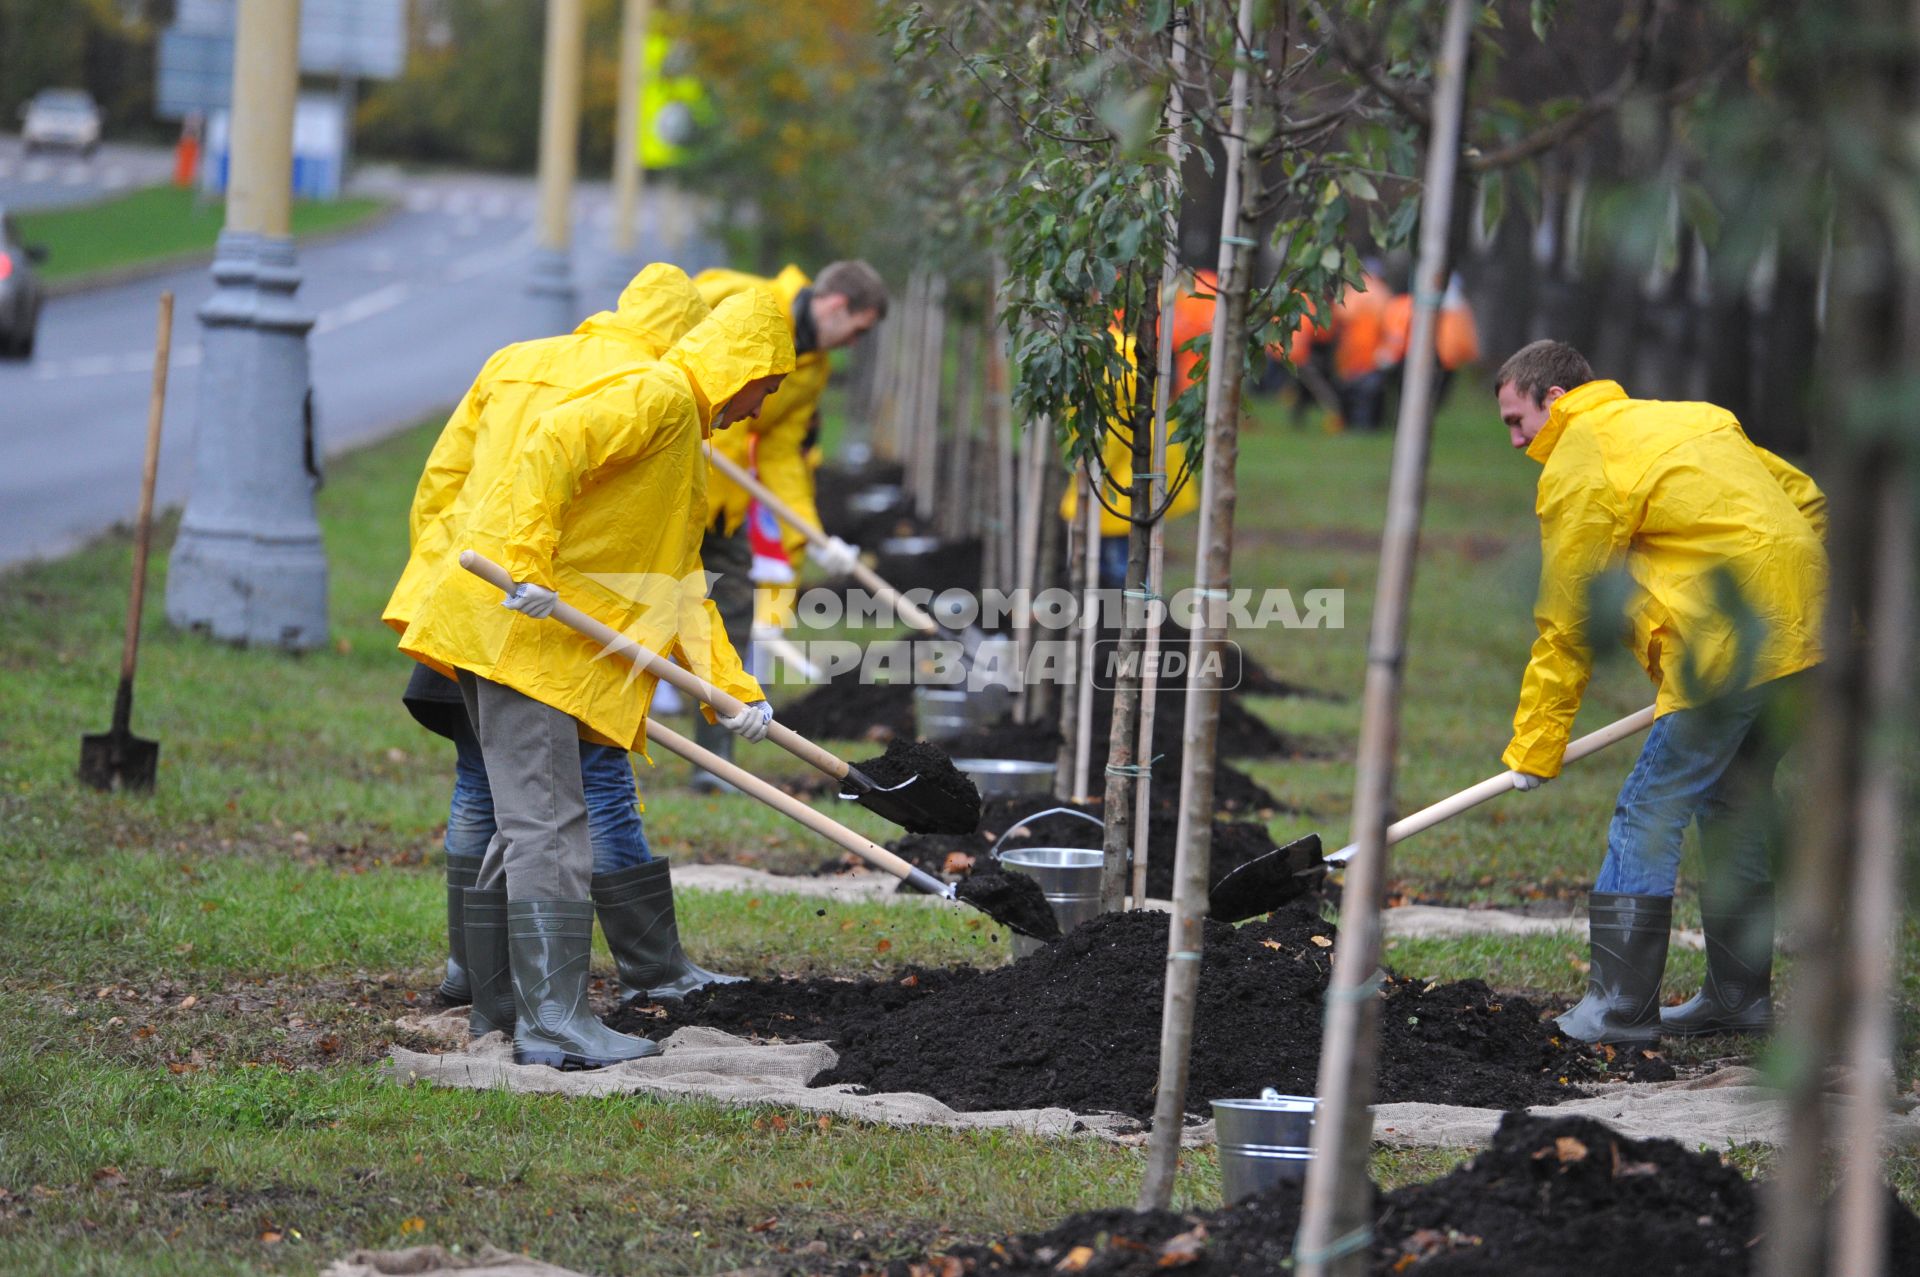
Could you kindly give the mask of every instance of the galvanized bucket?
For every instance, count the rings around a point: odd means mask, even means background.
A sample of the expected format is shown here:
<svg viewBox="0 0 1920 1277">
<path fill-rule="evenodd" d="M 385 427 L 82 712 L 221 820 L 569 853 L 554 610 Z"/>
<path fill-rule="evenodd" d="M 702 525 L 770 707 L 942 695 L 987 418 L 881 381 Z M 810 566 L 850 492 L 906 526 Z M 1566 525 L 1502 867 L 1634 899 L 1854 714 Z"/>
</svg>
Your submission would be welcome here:
<svg viewBox="0 0 1920 1277">
<path fill-rule="evenodd" d="M 904 492 L 900 485 L 892 484 L 877 484 L 858 490 L 848 498 L 848 507 L 853 513 L 869 516 L 884 514 L 904 505 Z"/>
<path fill-rule="evenodd" d="M 1057 766 L 1051 762 L 1002 759 L 954 758 L 956 768 L 973 780 L 982 798 L 1047 795 L 1052 792 Z"/>
<path fill-rule="evenodd" d="M 1104 853 L 1098 850 L 1051 847 L 1033 847 L 995 853 L 1001 866 L 1037 879 L 1063 934 L 1101 914 L 1099 892 Z M 996 843 L 1004 846 L 1008 837 L 1028 823 L 1049 815 L 1070 814 L 1103 828 L 1102 820 L 1066 806 L 1039 811 L 1010 827 Z M 1024 957 L 1043 947 L 1043 942 L 1014 932 L 1011 936 L 1011 951 L 1016 958 Z"/>
<path fill-rule="evenodd" d="M 1267 1087 L 1258 1099 L 1212 1100 L 1224 1202 L 1227 1206 L 1282 1182 L 1303 1182 L 1311 1159 L 1311 1135 L 1318 1103 L 1316 1097 L 1283 1095 Z"/>
<path fill-rule="evenodd" d="M 987 724 L 981 720 L 981 709 L 976 703 L 977 699 L 965 691 L 950 688 L 915 685 L 912 695 L 916 732 L 920 739 L 935 742 L 951 738 Z"/>
</svg>

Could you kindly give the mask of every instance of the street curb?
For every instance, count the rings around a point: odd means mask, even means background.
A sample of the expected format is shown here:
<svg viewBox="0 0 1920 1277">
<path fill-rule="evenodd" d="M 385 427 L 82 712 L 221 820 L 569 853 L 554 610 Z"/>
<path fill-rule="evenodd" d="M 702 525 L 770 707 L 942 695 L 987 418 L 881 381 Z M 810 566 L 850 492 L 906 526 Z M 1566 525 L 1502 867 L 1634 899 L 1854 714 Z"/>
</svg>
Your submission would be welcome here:
<svg viewBox="0 0 1920 1277">
<path fill-rule="evenodd" d="M 45 295 L 49 298 L 74 296 L 137 282 L 179 270 L 210 265 L 214 258 L 213 250 L 198 250 L 111 268 L 45 284 Z M 349 225 L 310 233 L 296 238 L 296 247 L 325 244 L 377 228 L 397 215 L 403 209 L 399 201 L 388 200 L 382 208 Z"/>
</svg>

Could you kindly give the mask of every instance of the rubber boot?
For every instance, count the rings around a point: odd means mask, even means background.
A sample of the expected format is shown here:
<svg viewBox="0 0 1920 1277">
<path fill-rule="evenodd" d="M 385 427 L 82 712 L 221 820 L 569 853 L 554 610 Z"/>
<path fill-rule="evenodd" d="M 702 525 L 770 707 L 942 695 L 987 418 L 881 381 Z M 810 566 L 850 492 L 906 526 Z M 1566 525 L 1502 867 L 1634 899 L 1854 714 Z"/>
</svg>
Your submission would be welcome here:
<svg viewBox="0 0 1920 1277">
<path fill-rule="evenodd" d="M 1662 1033 L 1685 1037 L 1719 1033 L 1765 1034 L 1773 1027 L 1770 982 L 1774 943 L 1775 911 L 1772 889 L 1769 885 L 1756 897 L 1733 909 L 1702 909 L 1707 961 L 1706 977 L 1701 992 L 1678 1007 L 1664 1008 L 1660 1016 Z"/>
<path fill-rule="evenodd" d="M 706 722 L 703 715 L 695 721 L 694 742 L 730 763 L 733 759 L 735 735 L 725 728 Z M 737 792 L 734 786 L 702 769 L 696 768 L 689 787 L 697 793 L 728 794 Z"/>
<path fill-rule="evenodd" d="M 680 944 L 669 868 L 666 859 L 656 858 L 635 867 L 592 878 L 591 894 L 619 974 L 621 1003 L 643 996 L 650 1001 L 676 1001 L 706 985 L 742 982 L 744 978 L 711 972 L 690 961 Z"/>
<path fill-rule="evenodd" d="M 543 1064 L 567 1071 L 593 1069 L 657 1054 L 661 1048 L 656 1043 L 608 1029 L 591 1010 L 587 995 L 594 907 L 590 901 L 531 900 L 510 902 L 507 908 L 508 942 L 515 1007 L 514 1053 L 517 1064 Z"/>
<path fill-rule="evenodd" d="M 464 892 L 463 915 L 468 974 L 472 992 L 472 1006 L 469 1018 L 470 1031 L 477 1037 L 496 1031 L 514 1033 L 515 1013 L 509 969 L 506 922 L 507 900 L 504 889 L 486 890 L 471 887 Z"/>
<path fill-rule="evenodd" d="M 1659 993 L 1669 940 L 1671 897 L 1591 892 L 1589 896 L 1590 965 L 1587 990 L 1581 1002 L 1555 1020 L 1564 1034 L 1585 1043 L 1645 1047 L 1657 1042 L 1661 1028 Z"/>
<path fill-rule="evenodd" d="M 470 1003 L 472 999 L 464 922 L 464 893 L 476 883 L 482 862 L 481 858 L 448 854 L 446 858 L 447 917 L 448 921 L 448 957 L 445 977 L 438 990 L 439 995 L 450 1007 Z"/>
</svg>

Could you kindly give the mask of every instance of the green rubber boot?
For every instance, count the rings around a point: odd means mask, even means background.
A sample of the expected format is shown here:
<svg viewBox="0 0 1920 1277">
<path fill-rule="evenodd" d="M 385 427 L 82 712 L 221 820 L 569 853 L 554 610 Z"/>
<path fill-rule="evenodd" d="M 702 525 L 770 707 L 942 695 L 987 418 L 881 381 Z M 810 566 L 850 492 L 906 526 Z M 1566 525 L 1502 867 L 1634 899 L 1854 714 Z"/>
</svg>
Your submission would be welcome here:
<svg viewBox="0 0 1920 1277">
<path fill-rule="evenodd" d="M 1775 925 L 1775 903 L 1770 885 L 1739 906 L 1728 908 L 1702 908 L 1707 964 L 1706 976 L 1701 992 L 1682 1005 L 1661 1010 L 1661 1029 L 1664 1034 L 1685 1037 L 1722 1033 L 1765 1034 L 1771 1030 L 1773 1021 L 1770 987 Z"/>
<path fill-rule="evenodd" d="M 1659 994 L 1670 935 L 1671 897 L 1592 892 L 1589 897 L 1590 965 L 1587 991 L 1581 1002 L 1557 1018 L 1556 1023 L 1571 1038 L 1591 1044 L 1649 1047 L 1658 1040 L 1662 1027 Z"/>
<path fill-rule="evenodd" d="M 587 993 L 594 908 L 590 901 L 535 900 L 510 902 L 507 908 L 508 945 L 517 1018 L 514 1031 L 515 1061 L 524 1064 L 542 1064 L 567 1071 L 593 1069 L 657 1054 L 661 1048 L 651 1041 L 609 1030 L 590 1010 Z"/>
<path fill-rule="evenodd" d="M 635 867 L 592 878 L 591 895 L 619 974 L 621 1003 L 643 996 L 650 1001 L 677 1001 L 694 990 L 712 984 L 743 982 L 743 977 L 724 975 L 703 969 L 688 958 L 680 944 L 669 868 L 666 859 L 656 858 Z"/>
<path fill-rule="evenodd" d="M 505 891 L 468 888 L 464 894 L 463 919 L 472 1003 L 469 1019 L 470 1031 L 477 1037 L 496 1031 L 514 1033 L 515 1013 L 509 969 L 506 921 L 507 901 Z"/>
<path fill-rule="evenodd" d="M 448 956 L 445 976 L 438 990 L 439 996 L 450 1006 L 469 1004 L 472 999 L 471 982 L 469 977 L 464 915 L 465 891 L 476 884 L 482 862 L 481 858 L 448 854 L 446 858 L 445 874 L 446 878 L 448 933 Z"/>
</svg>

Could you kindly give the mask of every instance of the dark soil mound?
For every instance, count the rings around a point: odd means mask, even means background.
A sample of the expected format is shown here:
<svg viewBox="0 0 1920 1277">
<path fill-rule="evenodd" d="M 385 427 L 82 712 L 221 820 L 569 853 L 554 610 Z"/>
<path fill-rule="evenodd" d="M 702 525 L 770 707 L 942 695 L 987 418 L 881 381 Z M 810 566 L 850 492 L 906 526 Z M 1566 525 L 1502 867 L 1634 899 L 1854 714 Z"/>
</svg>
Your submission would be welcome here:
<svg viewBox="0 0 1920 1277">
<path fill-rule="evenodd" d="M 847 1020 L 834 1037 L 840 1063 L 815 1083 L 854 1082 L 876 1091 L 916 1091 L 933 1095 L 961 1110 L 1055 1106 L 1149 1117 L 1153 1106 L 1168 925 L 1166 914 L 1137 912 L 1099 917 L 1031 957 L 905 1007 Z M 1243 928 L 1207 923 L 1189 1098 L 1189 1110 L 1203 1114 L 1214 1097 L 1257 1095 L 1267 1085 L 1292 1093 L 1311 1092 L 1318 1064 L 1321 1005 L 1331 966 L 1332 927 L 1313 914 L 1289 908 Z M 1522 999 L 1497 999 L 1478 981 L 1441 985 L 1391 980 L 1382 1019 L 1381 1100 L 1422 1100 L 1503 1108 L 1550 1102 L 1578 1094 L 1559 1078 L 1591 1075 L 1594 1067 L 1584 1053 L 1558 1046 L 1534 1007 Z"/>
<path fill-rule="evenodd" d="M 1375 1234 L 1369 1266 L 1373 1274 L 1500 1274 L 1504 1277 L 1744 1277 L 1755 1270 L 1759 1190 L 1712 1153 L 1692 1152 L 1669 1140 L 1631 1140 L 1588 1118 L 1534 1118 L 1516 1112 L 1505 1117 L 1488 1151 L 1444 1177 L 1375 1196 Z M 1288 1270 L 1301 1212 L 1301 1188 L 1285 1184 L 1230 1208 L 1207 1212 L 1135 1212 L 1112 1209 L 1074 1215 L 1049 1231 L 946 1252 L 970 1274 L 1053 1274 L 1080 1247 L 1071 1270 L 1101 1277 L 1150 1277 L 1172 1267 L 1195 1277 L 1235 1277 Z M 1913 1273 L 1920 1261 L 1901 1245 L 1920 1225 L 1897 1201 L 1888 1228 L 1887 1272 Z M 927 1269 L 897 1261 L 858 1269 L 898 1277 Z"/>
<path fill-rule="evenodd" d="M 947 589 L 959 589 L 974 593 L 980 590 L 983 556 L 983 543 L 978 538 L 943 542 L 928 552 L 912 554 L 887 554 L 878 540 L 862 547 L 878 552 L 874 570 L 889 585 L 901 592 L 925 588 L 936 594 Z M 850 578 L 837 578 L 826 583 L 828 588 L 861 588 Z"/>
<path fill-rule="evenodd" d="M 778 720 L 809 739 L 884 741 L 913 738 L 915 734 L 910 685 L 864 683 L 857 669 L 844 673 L 793 701 L 775 706 Z"/>
<path fill-rule="evenodd" d="M 618 1031 L 662 1037 L 676 1029 L 693 1025 L 712 1027 L 745 1036 L 810 1040 L 831 1040 L 840 1021 L 854 1014 L 887 1013 L 936 992 L 944 991 L 978 978 L 981 972 L 971 967 L 925 969 L 916 967 L 881 980 L 789 979 L 754 980 L 702 988 L 678 1003 L 632 1004 L 607 1017 L 607 1023 Z"/>
<path fill-rule="evenodd" d="M 889 799 L 889 805 L 906 807 L 915 818 L 901 822 L 913 833 L 932 835 L 960 835 L 978 829 L 981 811 L 981 797 L 972 780 L 954 767 L 951 758 L 942 750 L 925 742 L 897 738 L 889 744 L 884 755 L 852 765 L 877 786 L 890 789 L 914 780 L 912 788 L 902 791 L 899 801 Z"/>
</svg>

